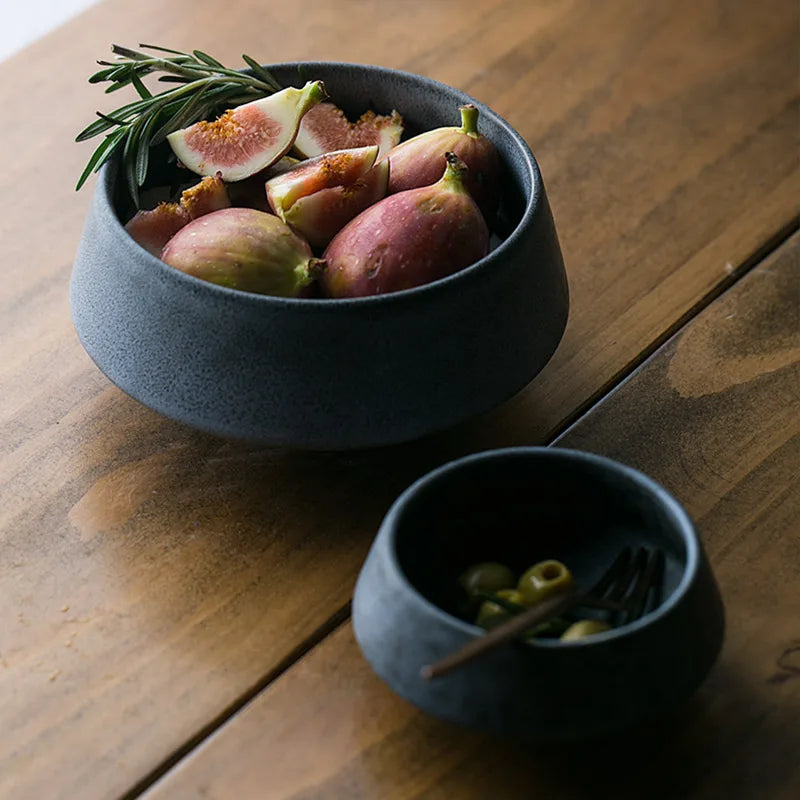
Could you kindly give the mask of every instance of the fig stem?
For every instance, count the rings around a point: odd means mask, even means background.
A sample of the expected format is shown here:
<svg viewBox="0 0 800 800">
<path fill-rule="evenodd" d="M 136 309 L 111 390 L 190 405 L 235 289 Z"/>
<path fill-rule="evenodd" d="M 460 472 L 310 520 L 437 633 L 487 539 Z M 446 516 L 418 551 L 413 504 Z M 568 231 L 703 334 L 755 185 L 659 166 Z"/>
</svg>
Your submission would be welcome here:
<svg viewBox="0 0 800 800">
<path fill-rule="evenodd" d="M 459 107 L 462 123 L 461 132 L 476 138 L 479 136 L 477 125 L 479 115 L 479 111 L 472 103 Z"/>
<path fill-rule="evenodd" d="M 314 258 L 310 258 L 306 267 L 305 272 L 312 281 L 319 277 L 327 267 L 327 263 L 325 259 Z"/>
<path fill-rule="evenodd" d="M 467 165 L 456 155 L 451 152 L 447 152 L 445 156 L 447 163 L 445 170 L 441 179 L 442 183 L 452 190 L 463 192 L 467 192 L 464 182 L 468 169 Z"/>
<path fill-rule="evenodd" d="M 307 82 L 303 89 L 308 102 L 312 105 L 323 101 L 329 97 L 329 96 L 322 81 L 315 81 L 313 82 Z"/>
</svg>

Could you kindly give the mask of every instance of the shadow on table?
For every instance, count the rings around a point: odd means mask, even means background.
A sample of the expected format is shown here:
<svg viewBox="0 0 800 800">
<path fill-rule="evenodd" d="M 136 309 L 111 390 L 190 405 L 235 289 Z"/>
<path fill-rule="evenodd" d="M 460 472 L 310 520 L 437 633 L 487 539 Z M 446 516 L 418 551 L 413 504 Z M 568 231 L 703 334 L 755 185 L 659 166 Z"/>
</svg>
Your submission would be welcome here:
<svg viewBox="0 0 800 800">
<path fill-rule="evenodd" d="M 398 764 L 413 777 L 416 765 L 415 785 L 426 785 L 425 790 L 412 796 L 428 800 L 496 798 L 500 800 L 520 800 L 573 798 L 629 800 L 682 800 L 686 798 L 774 798 L 794 796 L 786 790 L 800 777 L 791 742 L 797 711 L 789 708 L 764 716 L 763 703 L 754 696 L 761 689 L 747 684 L 728 664 L 720 664 L 697 694 L 670 715 L 614 737 L 575 744 L 527 746 L 519 742 L 486 737 L 431 718 L 419 712 L 407 716 L 404 726 L 353 760 L 337 777 L 323 786 L 327 792 L 339 785 L 368 784 L 367 794 L 356 792 L 355 797 L 366 797 L 373 791 L 385 791 L 385 797 L 407 796 L 389 789 L 399 780 Z M 301 800 L 317 800 L 313 793 Z"/>
<path fill-rule="evenodd" d="M 263 671 L 271 669 L 277 648 L 284 653 L 297 643 L 291 634 L 279 638 L 279 627 L 288 624 L 302 640 L 348 603 L 358 571 L 384 514 L 401 491 L 428 470 L 481 447 L 471 445 L 486 428 L 474 423 L 408 444 L 349 452 L 307 452 L 257 446 L 223 439 L 193 430 L 155 414 L 112 387 L 94 400 L 74 438 L 74 459 L 80 462 L 77 498 L 68 514 L 74 534 L 93 551 L 94 570 L 102 562 L 106 580 L 99 603 L 151 638 L 162 636 L 202 658 L 220 659 L 220 652 L 209 653 L 207 636 L 174 634 L 188 625 L 257 630 L 247 648 L 266 648 Z"/>
</svg>

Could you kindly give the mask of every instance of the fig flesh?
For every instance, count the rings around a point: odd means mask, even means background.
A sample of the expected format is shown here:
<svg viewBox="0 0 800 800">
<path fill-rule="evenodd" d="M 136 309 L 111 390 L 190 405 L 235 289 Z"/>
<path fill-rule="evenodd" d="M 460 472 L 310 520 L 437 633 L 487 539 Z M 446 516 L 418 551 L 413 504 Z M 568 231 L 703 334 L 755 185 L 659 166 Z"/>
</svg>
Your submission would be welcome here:
<svg viewBox="0 0 800 800">
<path fill-rule="evenodd" d="M 373 111 L 367 111 L 354 123 L 349 122 L 344 112 L 332 103 L 326 102 L 315 106 L 303 117 L 294 145 L 296 151 L 305 158 L 311 158 L 330 152 L 372 145 L 379 145 L 379 159 L 384 157 L 400 140 L 403 130 L 403 119 L 396 110 L 387 116 L 378 115 Z"/>
<path fill-rule="evenodd" d="M 195 219 L 208 213 L 230 207 L 231 203 L 227 188 L 218 173 L 214 177 L 206 176 L 198 183 L 182 192 L 179 204 L 188 212 L 190 219 Z"/>
<path fill-rule="evenodd" d="M 181 164 L 199 175 L 213 175 L 219 172 L 224 181 L 238 181 L 253 175 L 278 161 L 293 146 L 303 114 L 327 96 L 321 81 L 307 83 L 302 89 L 289 87 L 264 98 L 227 110 L 216 121 L 202 121 L 167 135 L 168 142 Z"/>
<path fill-rule="evenodd" d="M 483 216 L 464 185 L 466 166 L 455 155 L 447 153 L 444 173 L 436 184 L 390 195 L 364 211 L 337 234 L 322 254 L 328 266 L 320 281 L 326 295 L 334 298 L 367 296 L 408 289 L 445 277 L 470 265 L 488 253 L 489 233 Z"/>
<path fill-rule="evenodd" d="M 444 167 L 446 152 L 454 152 L 467 166 L 469 171 L 465 180 L 465 184 L 487 220 L 491 220 L 498 206 L 500 161 L 496 148 L 490 140 L 477 131 L 479 111 L 473 104 L 459 107 L 462 121 L 462 127 L 444 127 L 425 132 L 402 143 L 390 151 L 387 157 L 390 163 L 389 194 L 432 184 L 440 178 Z"/>
<path fill-rule="evenodd" d="M 377 145 L 336 151 L 302 162 L 290 170 L 267 181 L 265 188 L 270 207 L 284 221 L 305 238 L 313 247 L 324 248 L 345 224 L 385 195 L 388 178 L 388 163 L 384 162 L 374 167 L 379 149 Z"/>
<path fill-rule="evenodd" d="M 163 202 L 151 210 L 140 210 L 126 223 L 125 228 L 131 237 L 142 247 L 153 255 L 159 257 L 164 245 L 182 228 L 191 221 L 188 212 L 177 203 Z"/>
<path fill-rule="evenodd" d="M 192 220 L 214 211 L 229 207 L 231 203 L 225 186 L 218 174 L 214 177 L 205 177 L 197 184 L 183 191 L 179 202 L 161 203 L 152 210 L 139 210 L 125 227 L 128 232 L 138 243 L 152 254 L 158 257 L 164 246 L 174 234 Z"/>
<path fill-rule="evenodd" d="M 215 284 L 244 291 L 283 297 L 299 297 L 324 268 L 324 261 L 314 258 L 309 245 L 274 215 L 248 208 L 230 208 L 211 213 L 191 222 L 176 233 L 163 249 L 161 257 L 167 264 L 186 273 Z"/>
</svg>

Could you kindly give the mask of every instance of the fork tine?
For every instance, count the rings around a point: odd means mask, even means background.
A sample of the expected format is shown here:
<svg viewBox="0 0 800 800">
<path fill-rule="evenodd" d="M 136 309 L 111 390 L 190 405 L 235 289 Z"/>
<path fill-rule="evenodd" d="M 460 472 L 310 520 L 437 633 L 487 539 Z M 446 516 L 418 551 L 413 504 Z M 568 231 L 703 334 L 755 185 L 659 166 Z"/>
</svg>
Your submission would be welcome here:
<svg viewBox="0 0 800 800">
<path fill-rule="evenodd" d="M 628 569 L 632 554 L 632 550 L 630 546 L 626 546 L 618 555 L 613 562 L 587 594 L 595 598 L 602 598 L 611 586 L 616 583 L 617 577 L 619 573 L 623 573 Z"/>
<path fill-rule="evenodd" d="M 659 557 L 661 562 L 658 564 L 651 584 L 652 588 L 651 597 L 649 605 L 649 611 L 657 608 L 663 600 L 664 583 L 666 568 L 666 561 L 664 551 L 660 551 Z"/>
<path fill-rule="evenodd" d="M 621 576 L 627 574 L 630 569 L 632 554 L 631 546 L 626 546 L 619 553 L 597 582 L 582 596 L 579 605 L 591 608 L 614 612 L 620 612 L 625 607 L 618 601 L 606 596 L 607 592 L 618 584 Z"/>
<path fill-rule="evenodd" d="M 644 547 L 640 547 L 632 560 L 628 562 L 624 571 L 617 579 L 609 592 L 608 597 L 614 601 L 621 601 L 627 596 L 636 577 L 645 567 L 647 560 L 647 551 Z"/>
<path fill-rule="evenodd" d="M 651 589 L 660 579 L 663 572 L 665 560 L 663 551 L 657 548 L 650 556 L 646 556 L 646 562 L 640 572 L 632 589 L 625 602 L 626 608 L 623 621 L 627 624 L 639 618 L 643 615 L 646 605 L 647 597 Z"/>
</svg>

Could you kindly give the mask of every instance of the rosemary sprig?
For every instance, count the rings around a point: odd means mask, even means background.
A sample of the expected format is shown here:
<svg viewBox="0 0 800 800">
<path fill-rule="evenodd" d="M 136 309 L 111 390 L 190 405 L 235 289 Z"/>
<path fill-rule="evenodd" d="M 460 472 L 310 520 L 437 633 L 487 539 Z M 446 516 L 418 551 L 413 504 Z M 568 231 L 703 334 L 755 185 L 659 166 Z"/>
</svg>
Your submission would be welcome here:
<svg viewBox="0 0 800 800">
<path fill-rule="evenodd" d="M 97 61 L 102 68 L 89 78 L 89 83 L 108 83 L 106 94 L 132 85 L 139 98 L 107 114 L 96 112 L 98 119 L 78 134 L 75 141 L 79 142 L 104 134 L 104 138 L 89 160 L 76 185 L 79 190 L 90 174 L 99 170 L 118 148 L 122 148 L 122 166 L 131 196 L 138 207 L 139 188 L 143 185 L 148 172 L 150 148 L 165 140 L 168 134 L 218 112 L 273 93 L 282 88 L 272 75 L 248 55 L 241 56 L 252 74 L 228 68 L 211 56 L 196 49 L 191 54 L 154 45 L 139 44 L 143 50 L 155 51 L 156 55 L 112 44 L 112 52 L 118 57 L 113 61 Z M 158 81 L 177 85 L 157 93 L 150 92 L 141 78 L 159 72 Z"/>
</svg>

